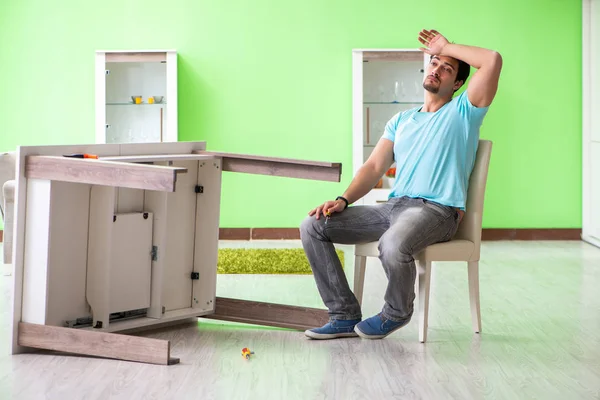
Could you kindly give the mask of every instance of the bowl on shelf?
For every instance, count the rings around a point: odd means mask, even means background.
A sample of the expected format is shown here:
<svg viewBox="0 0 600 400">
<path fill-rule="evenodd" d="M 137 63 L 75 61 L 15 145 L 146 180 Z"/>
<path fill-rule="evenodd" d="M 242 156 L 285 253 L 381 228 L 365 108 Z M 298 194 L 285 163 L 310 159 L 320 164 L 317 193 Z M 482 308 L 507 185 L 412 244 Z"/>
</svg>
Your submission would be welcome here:
<svg viewBox="0 0 600 400">
<path fill-rule="evenodd" d="M 142 101 L 142 97 L 141 95 L 139 96 L 131 96 L 132 102 L 135 104 L 140 104 Z"/>
<path fill-rule="evenodd" d="M 164 98 L 164 96 L 153 96 L 154 102 L 157 103 L 162 103 Z"/>
</svg>

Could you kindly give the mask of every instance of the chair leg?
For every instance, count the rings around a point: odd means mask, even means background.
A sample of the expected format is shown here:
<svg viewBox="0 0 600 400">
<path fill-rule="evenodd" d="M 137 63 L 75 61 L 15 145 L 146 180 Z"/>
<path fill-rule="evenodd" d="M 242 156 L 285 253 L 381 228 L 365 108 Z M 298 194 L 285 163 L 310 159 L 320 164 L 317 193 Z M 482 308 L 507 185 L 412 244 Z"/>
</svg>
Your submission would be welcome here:
<svg viewBox="0 0 600 400">
<path fill-rule="evenodd" d="M 362 305 L 362 299 L 363 293 L 366 264 L 367 259 L 366 256 L 355 256 L 354 273 L 354 289 L 353 291 L 357 299 L 359 304 Z"/>
<path fill-rule="evenodd" d="M 431 265 L 431 261 L 422 261 L 416 260 L 416 266 L 418 274 L 417 278 L 418 296 L 418 306 L 419 340 L 421 343 L 425 343 L 427 338 L 428 318 L 429 300 L 430 287 Z"/>
<path fill-rule="evenodd" d="M 468 262 L 468 273 L 469 289 L 470 305 L 472 320 L 473 330 L 477 333 L 481 332 L 480 298 L 479 291 L 479 261 L 474 261 L 472 262 Z"/>
</svg>

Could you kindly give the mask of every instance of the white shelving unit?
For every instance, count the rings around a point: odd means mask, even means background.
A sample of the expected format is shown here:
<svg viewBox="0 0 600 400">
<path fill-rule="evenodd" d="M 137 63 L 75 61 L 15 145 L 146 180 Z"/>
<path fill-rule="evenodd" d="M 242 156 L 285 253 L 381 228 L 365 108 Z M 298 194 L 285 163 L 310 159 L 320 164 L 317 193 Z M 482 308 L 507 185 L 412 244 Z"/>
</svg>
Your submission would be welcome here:
<svg viewBox="0 0 600 400">
<path fill-rule="evenodd" d="M 582 185 L 582 239 L 590 243 L 600 247 L 600 115 L 598 111 L 600 107 L 600 78 L 596 75 L 600 67 L 600 0 L 583 0 L 583 31 L 583 105 L 582 176 L 583 180 Z"/>
<path fill-rule="evenodd" d="M 177 54 L 175 50 L 143 50 L 109 51 L 96 51 L 95 74 L 96 132 L 96 143 L 137 143 L 160 142 L 176 142 L 178 137 L 177 128 Z M 139 101 L 134 100 L 134 96 L 140 96 Z"/>
<path fill-rule="evenodd" d="M 429 61 L 430 56 L 416 49 L 354 49 L 353 54 L 353 176 L 357 172 L 361 165 L 367 160 L 383 133 L 387 122 L 397 113 L 423 104 L 424 98 L 424 90 L 422 86 L 424 70 Z M 382 188 L 374 188 L 357 203 L 361 204 L 373 204 L 386 201 L 390 192 L 390 183 L 384 176 Z"/>
</svg>

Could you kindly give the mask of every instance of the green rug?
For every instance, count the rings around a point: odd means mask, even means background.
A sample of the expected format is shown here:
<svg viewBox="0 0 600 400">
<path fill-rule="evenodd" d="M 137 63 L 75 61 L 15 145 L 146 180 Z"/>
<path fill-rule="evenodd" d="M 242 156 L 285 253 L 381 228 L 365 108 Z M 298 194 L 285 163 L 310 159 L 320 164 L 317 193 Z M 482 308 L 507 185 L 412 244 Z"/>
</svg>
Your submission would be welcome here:
<svg viewBox="0 0 600 400">
<path fill-rule="evenodd" d="M 299 248 L 251 249 L 240 248 L 232 249 L 219 249 L 218 258 L 218 274 L 313 274 L 303 249 Z M 344 268 L 344 254 L 340 249 L 336 251 Z"/>
</svg>

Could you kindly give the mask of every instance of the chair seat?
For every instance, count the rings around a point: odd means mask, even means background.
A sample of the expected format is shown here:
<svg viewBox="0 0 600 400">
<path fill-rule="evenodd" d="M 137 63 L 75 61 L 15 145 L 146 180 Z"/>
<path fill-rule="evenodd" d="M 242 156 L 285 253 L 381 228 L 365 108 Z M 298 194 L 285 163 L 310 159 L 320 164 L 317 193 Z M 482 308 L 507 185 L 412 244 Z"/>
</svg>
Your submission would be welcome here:
<svg viewBox="0 0 600 400">
<path fill-rule="evenodd" d="M 430 261 L 470 261 L 475 248 L 475 244 L 468 240 L 457 239 L 446 242 L 431 245 L 415 256 L 415 259 Z M 371 242 L 369 243 L 359 244 L 355 246 L 355 256 L 379 257 L 378 242 Z"/>
</svg>

